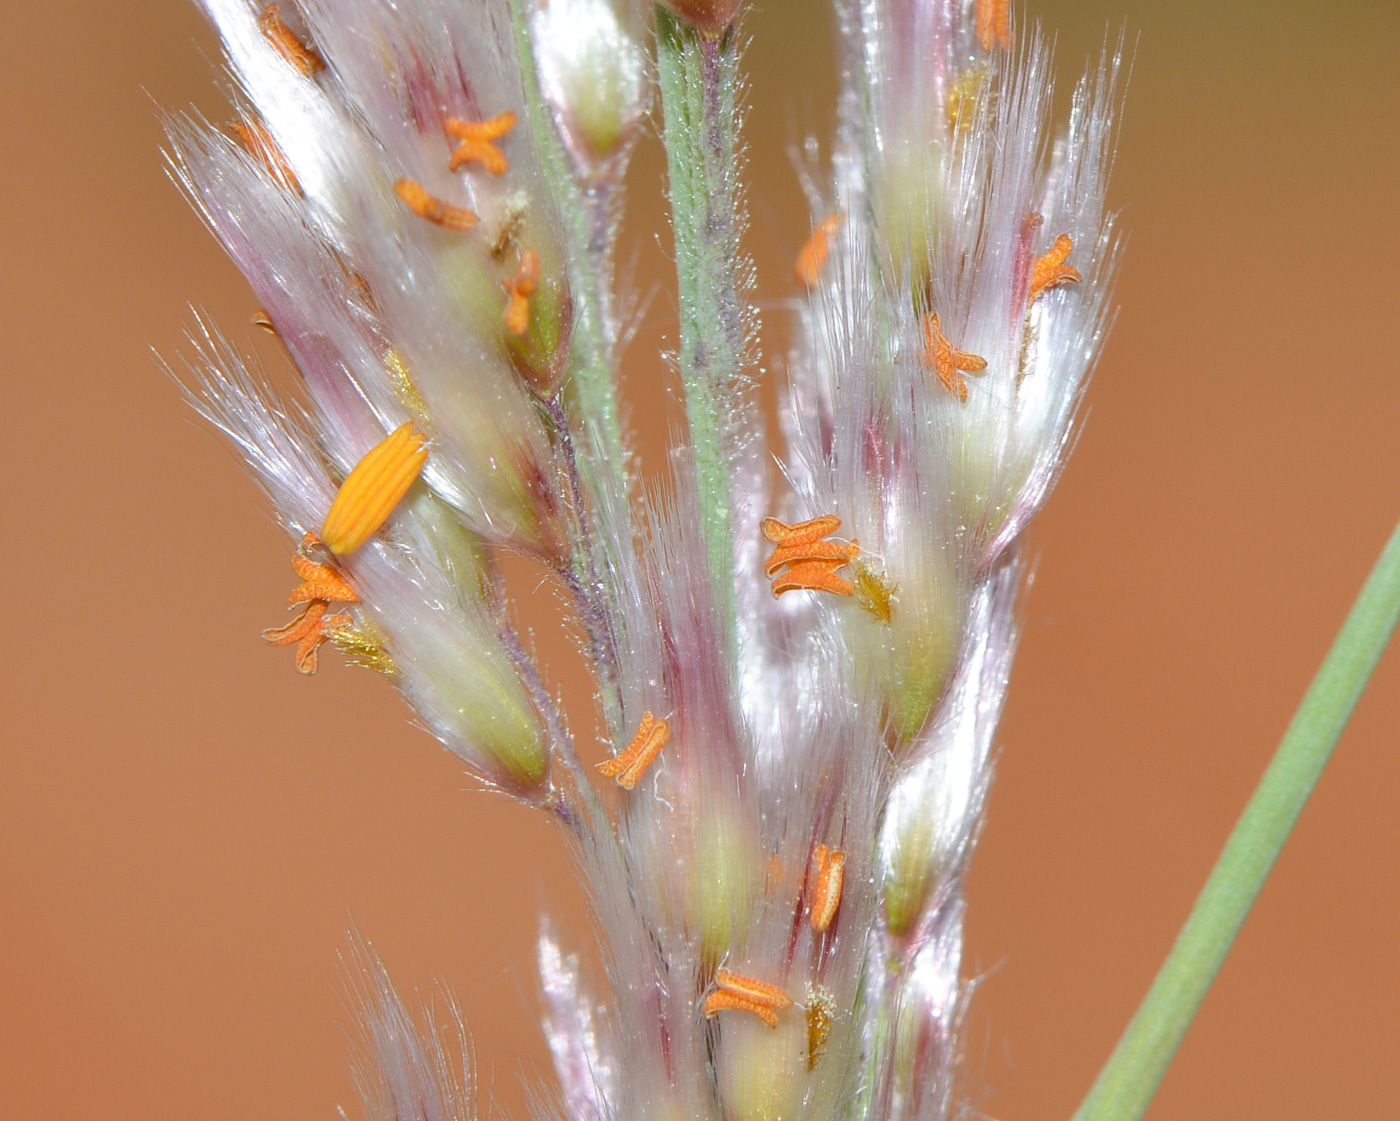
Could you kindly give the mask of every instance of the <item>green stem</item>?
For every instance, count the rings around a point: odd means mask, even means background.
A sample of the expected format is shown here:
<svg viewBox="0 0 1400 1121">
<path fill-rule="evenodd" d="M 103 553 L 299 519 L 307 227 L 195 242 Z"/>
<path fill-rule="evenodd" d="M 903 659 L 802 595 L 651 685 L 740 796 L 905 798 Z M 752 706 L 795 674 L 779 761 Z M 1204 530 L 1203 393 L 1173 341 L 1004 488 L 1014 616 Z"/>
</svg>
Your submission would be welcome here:
<svg viewBox="0 0 1400 1121">
<path fill-rule="evenodd" d="M 560 138 L 540 88 L 534 60 L 527 4 L 514 0 L 511 11 L 525 94 L 526 112 L 560 216 L 567 245 L 574 312 L 569 376 L 563 391 L 568 407 L 558 400 L 545 402 L 565 449 L 574 518 L 575 540 L 570 571 L 563 574 L 589 637 L 600 702 L 609 732 L 614 738 L 623 734 L 620 685 L 617 679 L 617 642 L 625 622 L 616 600 L 640 588 L 642 580 L 633 550 L 629 498 L 628 453 L 620 417 L 615 379 L 616 333 L 612 287 L 612 198 L 604 192 L 622 189 L 617 181 L 591 190 L 582 185 Z M 580 491 L 585 492 L 594 510 L 592 517 Z"/>
<path fill-rule="evenodd" d="M 701 521 L 720 617 L 732 628 L 733 594 L 731 479 L 737 444 L 735 408 L 744 384 L 750 319 L 741 294 L 748 286 L 748 267 L 738 248 L 743 219 L 738 197 L 736 88 L 738 49 L 734 30 L 708 36 L 657 7 L 658 69 L 674 233 L 680 315 L 679 363 L 696 474 Z"/>
<path fill-rule="evenodd" d="M 1400 618 L 1400 531 L 1398 527 L 1383 551 L 1293 719 L 1275 755 L 1231 835 L 1174 946 L 1127 1029 L 1073 1121 L 1134 1121 L 1145 1112 L 1181 1041 L 1325 765 Z"/>
</svg>

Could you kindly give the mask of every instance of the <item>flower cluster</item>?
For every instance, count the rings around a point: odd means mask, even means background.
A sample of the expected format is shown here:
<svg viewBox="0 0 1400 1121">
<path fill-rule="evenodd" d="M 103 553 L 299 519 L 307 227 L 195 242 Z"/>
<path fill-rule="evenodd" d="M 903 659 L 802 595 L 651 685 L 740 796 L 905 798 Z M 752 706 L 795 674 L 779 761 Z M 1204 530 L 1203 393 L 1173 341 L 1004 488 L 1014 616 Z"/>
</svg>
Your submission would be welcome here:
<svg viewBox="0 0 1400 1121">
<path fill-rule="evenodd" d="M 1051 131 L 1050 53 L 1039 35 L 1014 37 L 1007 4 L 989 0 L 836 0 L 843 59 L 842 120 L 829 169 L 812 188 L 812 236 L 793 267 L 803 295 L 782 414 L 782 486 L 772 485 L 751 379 L 755 326 L 737 175 L 738 1 L 676 0 L 650 13 L 628 0 L 302 0 L 296 6 L 201 0 L 221 34 L 234 81 L 237 118 L 225 131 L 188 117 L 168 120 L 173 173 L 248 278 L 261 308 L 254 320 L 280 338 L 300 374 L 301 401 L 282 401 L 213 328 L 203 328 L 185 385 L 196 407 L 241 447 L 287 529 L 296 577 L 292 622 L 264 633 L 312 674 L 324 642 L 392 679 L 427 727 L 480 779 L 553 817 L 570 839 L 593 906 L 608 999 L 590 994 L 577 957 L 548 928 L 539 946 L 547 1033 L 557 1065 L 560 1111 L 573 1121 L 637 1118 L 935 1119 L 949 1112 L 965 983 L 960 975 L 962 880 L 987 790 L 990 752 L 1015 647 L 1020 535 L 1054 483 L 1106 324 L 1116 242 L 1104 207 L 1118 61 L 1113 53 L 1076 89 L 1067 128 Z M 615 387 L 622 333 L 613 290 L 612 252 L 626 163 L 655 85 L 667 148 L 681 308 L 680 371 L 689 423 L 667 486 L 639 496 Z M 471 1072 L 451 1040 L 417 1027 L 371 953 L 351 969 L 365 1021 L 360 1076 L 372 1118 L 466 1118 L 475 1109 Z M 513 625 L 500 561 L 510 553 L 544 569 L 569 601 L 596 686 L 597 711 L 565 717 Z M 596 725 L 614 749 L 593 769 L 581 763 L 575 732 Z"/>
</svg>

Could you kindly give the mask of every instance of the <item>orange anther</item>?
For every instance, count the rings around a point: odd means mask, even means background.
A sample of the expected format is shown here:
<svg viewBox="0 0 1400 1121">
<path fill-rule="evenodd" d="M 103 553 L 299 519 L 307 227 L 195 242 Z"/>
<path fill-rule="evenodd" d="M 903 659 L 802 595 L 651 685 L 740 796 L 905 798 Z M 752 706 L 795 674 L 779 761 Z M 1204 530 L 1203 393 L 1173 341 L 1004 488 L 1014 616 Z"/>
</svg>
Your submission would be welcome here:
<svg viewBox="0 0 1400 1121">
<path fill-rule="evenodd" d="M 1081 279 L 1081 275 L 1076 268 L 1065 263 L 1073 247 L 1072 238 L 1062 233 L 1056 239 L 1049 251 L 1036 259 L 1032 266 L 1027 303 L 1032 303 L 1045 290 L 1063 283 L 1078 283 Z"/>
<path fill-rule="evenodd" d="M 937 313 L 928 313 L 924 321 L 925 343 L 924 363 L 932 367 L 941 385 L 961 402 L 967 402 L 968 390 L 962 372 L 978 373 L 986 369 L 987 363 L 983 357 L 954 348 L 941 330 Z"/>
<path fill-rule="evenodd" d="M 261 309 L 254 313 L 250 320 L 252 324 L 275 336 L 280 335 L 275 325 L 265 310 Z"/>
<path fill-rule="evenodd" d="M 1009 11 L 1009 0 L 977 0 L 976 13 L 976 34 L 979 44 L 984 51 L 990 51 L 994 44 L 1003 48 L 1010 46 Z"/>
<path fill-rule="evenodd" d="M 834 212 L 826 217 L 813 231 L 811 235 L 800 251 L 794 263 L 794 274 L 798 282 L 808 287 L 815 286 L 828 253 L 828 242 L 837 235 L 840 224 L 840 216 Z"/>
<path fill-rule="evenodd" d="M 409 179 L 400 179 L 395 184 L 394 189 L 396 193 L 414 213 L 427 220 L 449 229 L 462 231 L 469 230 L 477 224 L 478 218 L 472 211 L 449 204 L 428 192 L 419 182 Z"/>
<path fill-rule="evenodd" d="M 820 561 L 813 560 L 796 564 L 774 578 L 771 588 L 775 598 L 790 590 L 804 590 L 823 591 L 847 597 L 853 596 L 854 590 L 850 582 L 834 574 L 836 570 L 846 562 Z"/>
<path fill-rule="evenodd" d="M 596 769 L 606 777 L 616 777 L 617 784 L 628 790 L 633 789 L 643 773 L 654 760 L 669 740 L 669 724 L 664 720 L 657 720 L 649 709 L 644 713 L 637 732 L 627 747 L 616 755 L 596 765 Z"/>
<path fill-rule="evenodd" d="M 267 128 L 259 121 L 245 116 L 241 121 L 230 122 L 229 129 L 243 144 L 248 151 L 282 186 L 295 193 L 301 193 L 300 183 L 285 156 Z"/>
<path fill-rule="evenodd" d="M 778 1015 L 770 1006 L 755 1002 L 725 991 L 714 991 L 707 996 L 702 1006 L 702 1012 L 707 1017 L 714 1017 L 722 1010 L 734 1010 L 752 1013 L 770 1028 L 776 1028 L 778 1024 Z"/>
<path fill-rule="evenodd" d="M 352 623 L 351 616 L 342 614 L 327 616 L 327 602 L 314 599 L 293 621 L 282 627 L 264 630 L 262 636 L 266 642 L 275 645 L 297 644 L 296 665 L 298 672 L 309 675 L 316 673 L 319 646 L 330 638 L 328 631 Z"/>
<path fill-rule="evenodd" d="M 289 605 L 319 600 L 352 603 L 359 602 L 358 594 L 341 573 L 331 566 L 317 563 L 299 553 L 293 555 L 292 561 L 294 569 L 303 581 L 289 596 Z"/>
<path fill-rule="evenodd" d="M 769 516 L 760 523 L 761 533 L 777 546 L 764 562 L 764 574 L 773 578 L 772 590 L 775 597 L 789 590 L 821 590 L 844 596 L 853 595 L 852 585 L 834 572 L 859 556 L 859 545 L 854 540 L 847 544 L 820 540 L 840 527 L 840 519 L 834 515 L 827 515 L 789 525 Z"/>
<path fill-rule="evenodd" d="M 342 484 L 326 516 L 320 535 L 331 553 L 348 554 L 361 546 L 382 526 L 421 472 L 428 453 L 424 436 L 414 430 L 412 421 L 402 425 L 367 453 L 357 464 Z"/>
<path fill-rule="evenodd" d="M 301 42 L 282 20 L 277 5 L 268 5 L 263 11 L 259 20 L 259 26 L 264 36 L 285 60 L 305 76 L 309 77 L 325 68 L 325 63 L 316 52 Z"/>
<path fill-rule="evenodd" d="M 810 560 L 835 561 L 842 565 L 855 559 L 860 553 L 858 542 L 854 541 L 848 544 L 828 541 L 819 541 L 808 544 L 786 545 L 776 547 L 764 562 L 764 575 L 770 577 L 782 567 Z"/>
<path fill-rule="evenodd" d="M 454 118 L 447 119 L 444 123 L 447 133 L 462 142 L 449 159 L 449 169 L 454 171 L 466 163 L 477 162 L 489 173 L 498 176 L 505 173 L 509 166 L 508 160 L 498 147 L 492 142 L 508 133 L 517 122 L 514 112 L 505 111 L 488 120 L 477 122 Z"/>
<path fill-rule="evenodd" d="M 529 297 L 537 291 L 540 271 L 539 256 L 532 250 L 526 249 L 521 256 L 516 276 L 503 284 L 508 295 L 504 318 L 506 328 L 512 335 L 521 336 L 528 330 L 530 314 Z"/>
<path fill-rule="evenodd" d="M 781 546 L 793 546 L 813 543 L 840 529 L 841 519 L 834 515 L 825 515 L 802 522 L 789 524 L 772 517 L 765 517 L 759 526 L 764 537 L 773 544 Z"/>
<path fill-rule="evenodd" d="M 792 1007 L 793 1001 L 786 991 L 775 985 L 744 975 L 733 972 L 725 968 L 721 968 L 716 971 L 715 981 L 719 989 L 745 1000 L 773 1009 L 784 1010 Z"/>
<path fill-rule="evenodd" d="M 809 904 L 809 920 L 813 931 L 822 932 L 828 928 L 840 904 L 843 884 L 846 856 L 843 850 L 818 844 L 814 852 L 815 883 Z"/>
</svg>

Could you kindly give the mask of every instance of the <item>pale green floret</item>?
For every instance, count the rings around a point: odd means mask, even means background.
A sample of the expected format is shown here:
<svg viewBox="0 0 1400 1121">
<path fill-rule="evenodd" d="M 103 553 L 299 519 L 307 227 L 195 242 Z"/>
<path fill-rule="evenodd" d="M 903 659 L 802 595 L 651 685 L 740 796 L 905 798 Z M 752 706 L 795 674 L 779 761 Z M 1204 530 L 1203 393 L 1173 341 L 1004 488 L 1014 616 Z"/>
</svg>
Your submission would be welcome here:
<svg viewBox="0 0 1400 1121">
<path fill-rule="evenodd" d="M 935 216 L 944 212 L 943 145 L 935 141 L 892 138 L 879 157 L 879 165 L 872 169 L 872 210 L 881 243 L 886 247 L 896 277 L 909 276 L 917 285 L 925 280 L 937 237 Z"/>
<path fill-rule="evenodd" d="M 714 964 L 741 947 L 750 923 L 750 915 L 758 887 L 752 869 L 761 866 L 756 845 L 749 831 L 729 812 L 711 811 L 696 823 L 692 836 L 692 856 L 685 869 L 690 930 L 698 942 L 702 960 Z"/>
<path fill-rule="evenodd" d="M 726 1115 L 734 1121 L 790 1121 L 801 1116 L 808 1077 L 806 1020 L 799 1008 L 780 1011 L 778 1028 L 769 1028 L 750 1012 L 723 1011 L 721 1075 Z"/>
<path fill-rule="evenodd" d="M 527 792 L 541 787 L 548 769 L 547 740 L 535 711 L 514 672 L 503 663 L 463 657 L 452 676 L 438 678 L 440 710 L 454 723 L 461 739 L 488 762 L 487 774 L 514 792 Z"/>
<path fill-rule="evenodd" d="M 890 933 L 896 937 L 901 937 L 908 932 L 923 910 L 925 902 L 939 870 L 937 866 L 939 821 L 933 799 L 929 798 L 919 808 L 921 812 L 906 815 L 888 853 L 884 884 L 883 904 Z"/>
<path fill-rule="evenodd" d="M 922 544 L 907 550 L 894 581 L 887 624 L 867 611 L 849 613 L 848 636 L 858 677 L 881 698 L 896 746 L 908 744 L 921 730 L 945 686 L 957 656 L 968 599 L 948 558 L 924 552 Z"/>
</svg>

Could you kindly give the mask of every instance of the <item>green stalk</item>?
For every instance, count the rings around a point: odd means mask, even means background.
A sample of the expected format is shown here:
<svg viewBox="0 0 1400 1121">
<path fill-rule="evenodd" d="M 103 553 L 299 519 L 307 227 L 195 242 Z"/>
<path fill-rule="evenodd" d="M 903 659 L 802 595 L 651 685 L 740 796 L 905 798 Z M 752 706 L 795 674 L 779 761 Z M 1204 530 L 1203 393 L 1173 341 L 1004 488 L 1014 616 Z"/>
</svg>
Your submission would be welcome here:
<svg viewBox="0 0 1400 1121">
<path fill-rule="evenodd" d="M 741 293 L 748 285 L 748 268 L 738 246 L 744 218 L 738 199 L 736 90 L 738 46 L 733 29 L 717 35 L 705 35 L 658 6 L 656 12 L 659 78 L 674 234 L 680 314 L 679 364 L 697 480 L 701 522 L 720 616 L 732 628 L 733 586 L 731 479 L 737 440 L 733 427 L 737 395 L 744 383 L 749 320 Z"/>
<path fill-rule="evenodd" d="M 604 719 L 614 738 L 623 734 L 616 645 L 622 622 L 613 593 L 619 580 L 640 586 L 628 520 L 625 539 L 613 540 L 600 513 L 608 501 L 626 514 L 630 489 L 627 448 L 621 422 L 615 383 L 609 199 L 590 197 L 579 182 L 540 89 L 533 52 L 527 4 L 516 0 L 511 5 L 513 29 L 522 72 L 526 113 L 562 222 L 567 245 L 574 312 L 569 375 L 563 387 L 563 399 L 544 403 L 564 443 L 576 525 L 571 571 L 563 574 L 588 635 Z M 580 492 L 585 492 L 593 505 L 592 518 Z"/>
<path fill-rule="evenodd" d="M 1076 1115 L 1074 1121 L 1134 1121 L 1145 1112 L 1179 1045 L 1323 769 L 1400 618 L 1400 531 L 1398 527 L 1383 551 L 1293 719 L 1275 755 L 1231 835 L 1174 946 L 1133 1019 Z"/>
</svg>

